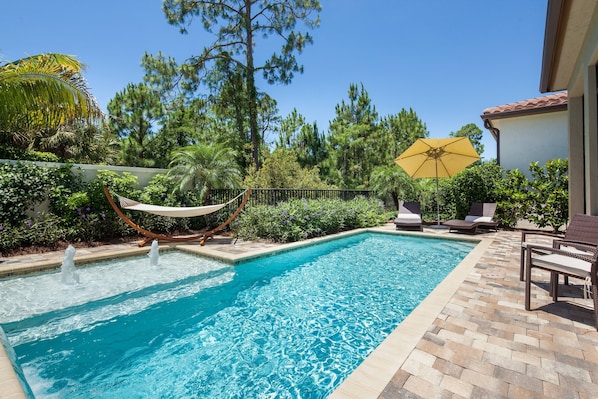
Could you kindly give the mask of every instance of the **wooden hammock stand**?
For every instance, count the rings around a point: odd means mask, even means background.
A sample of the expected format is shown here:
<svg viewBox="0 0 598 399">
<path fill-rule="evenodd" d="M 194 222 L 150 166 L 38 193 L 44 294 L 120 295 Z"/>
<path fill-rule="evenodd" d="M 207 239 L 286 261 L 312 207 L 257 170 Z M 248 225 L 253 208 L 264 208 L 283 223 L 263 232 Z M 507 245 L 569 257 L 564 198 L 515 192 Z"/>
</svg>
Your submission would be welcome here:
<svg viewBox="0 0 598 399">
<path fill-rule="evenodd" d="M 162 234 L 154 233 L 139 226 L 126 216 L 116 204 L 108 188 L 104 186 L 104 193 L 108 201 L 119 217 L 128 225 L 146 237 L 138 244 L 141 248 L 154 239 L 169 242 L 183 242 L 199 240 L 200 245 L 203 247 L 207 239 L 211 238 L 217 232 L 221 230 L 228 225 L 231 221 L 235 219 L 244 207 L 249 198 L 251 193 L 250 187 L 246 192 L 241 203 L 234 213 L 223 223 L 215 228 L 207 232 L 195 235 L 185 236 L 169 236 Z"/>
</svg>

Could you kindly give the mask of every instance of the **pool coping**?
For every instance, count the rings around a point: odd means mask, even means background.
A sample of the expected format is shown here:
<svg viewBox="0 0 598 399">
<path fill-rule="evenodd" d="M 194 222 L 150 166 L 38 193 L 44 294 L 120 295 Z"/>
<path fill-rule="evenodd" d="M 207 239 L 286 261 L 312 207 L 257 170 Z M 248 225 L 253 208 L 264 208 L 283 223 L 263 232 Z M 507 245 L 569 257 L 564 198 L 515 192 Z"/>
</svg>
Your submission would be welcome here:
<svg viewBox="0 0 598 399">
<path fill-rule="evenodd" d="M 413 350 L 424 334 L 454 294 L 491 243 L 493 239 L 484 237 L 452 236 L 427 232 L 391 231 L 382 227 L 374 227 L 354 230 L 308 240 L 284 244 L 278 244 L 274 247 L 258 249 L 242 254 L 225 254 L 212 248 L 208 245 L 202 247 L 195 244 L 160 244 L 160 251 L 176 249 L 229 263 L 235 264 L 324 242 L 367 232 L 372 232 L 393 235 L 407 235 L 444 240 L 477 242 L 472 250 L 459 264 L 399 325 L 332 393 L 328 398 L 335 399 L 361 399 L 378 398 L 388 383 Z M 0 399 L 20 399 L 27 398 L 3 345 L 0 343 L 0 380 L 4 389 L 0 393 Z M 75 256 L 77 267 L 90 263 L 109 259 L 148 254 L 149 247 L 130 247 L 116 249 L 97 254 L 87 254 Z M 22 275 L 51 271 L 61 267 L 61 259 L 40 261 L 19 267 L 10 274 L 3 270 L 1 277 L 18 277 Z"/>
<path fill-rule="evenodd" d="M 489 238 L 476 238 L 477 244 L 472 250 L 442 281 L 389 335 L 336 389 L 328 399 L 377 399 L 424 335 L 468 275 L 475 267 L 479 260 L 493 241 Z M 451 239 L 448 237 L 443 237 L 439 239 Z M 461 236 L 458 240 L 465 241 Z"/>
</svg>

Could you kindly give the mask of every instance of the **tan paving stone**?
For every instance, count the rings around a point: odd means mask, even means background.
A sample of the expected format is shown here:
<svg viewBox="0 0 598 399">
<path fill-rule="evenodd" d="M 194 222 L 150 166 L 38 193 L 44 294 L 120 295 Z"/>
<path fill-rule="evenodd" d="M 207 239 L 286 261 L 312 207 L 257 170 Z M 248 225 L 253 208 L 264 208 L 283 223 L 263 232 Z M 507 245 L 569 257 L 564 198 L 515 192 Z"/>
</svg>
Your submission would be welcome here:
<svg viewBox="0 0 598 399">
<path fill-rule="evenodd" d="M 560 377 L 566 376 L 571 377 L 582 383 L 591 383 L 591 377 L 589 371 L 584 367 L 577 367 L 558 361 L 554 361 L 546 359 L 542 359 L 542 369 L 548 371 L 553 371 L 558 373 Z"/>
<path fill-rule="evenodd" d="M 507 338 L 493 336 L 489 337 L 488 342 L 494 345 L 502 347 L 509 349 L 513 351 L 518 351 L 523 352 L 527 351 L 528 347 L 525 343 L 519 342 L 515 342 L 513 339 L 508 337 L 515 337 L 507 334 Z"/>
<path fill-rule="evenodd" d="M 517 351 L 513 351 L 515 352 L 512 352 L 512 358 L 513 360 L 523 362 L 529 365 L 533 365 L 539 367 L 541 367 L 541 359 L 537 356 L 533 355 L 529 353 L 525 353 Z"/>
<path fill-rule="evenodd" d="M 527 375 L 555 385 L 559 385 L 559 376 L 557 371 L 553 369 L 545 369 L 541 366 L 533 365 L 528 365 L 526 371 Z"/>
<path fill-rule="evenodd" d="M 443 374 L 437 370 L 433 368 L 419 362 L 410 357 L 405 362 L 401 368 L 414 376 L 418 377 L 434 385 L 438 385 L 443 378 Z"/>
<path fill-rule="evenodd" d="M 515 342 L 520 342 L 530 346 L 539 347 L 540 345 L 539 339 L 529 336 L 522 334 L 514 334 L 513 338 Z"/>
<path fill-rule="evenodd" d="M 450 391 L 446 391 L 437 384 L 430 383 L 430 382 L 420 378 L 416 376 L 411 376 L 404 385 L 405 389 L 423 398 L 451 398 L 452 395 Z"/>
<path fill-rule="evenodd" d="M 492 337 L 490 337 L 488 342 L 481 343 L 475 342 L 473 346 L 476 349 L 482 350 L 485 352 L 498 355 L 507 358 L 511 358 L 512 350 L 503 346 L 497 345 L 491 342 Z"/>
<path fill-rule="evenodd" d="M 431 367 L 433 366 L 437 359 L 437 357 L 431 354 L 424 351 L 418 349 L 414 349 L 412 353 L 409 355 L 409 359 L 416 361 L 426 366 Z"/>
<path fill-rule="evenodd" d="M 519 399 L 523 398 L 528 399 L 550 399 L 550 397 L 545 395 L 541 392 L 537 392 L 531 391 L 525 387 L 509 384 L 508 398 Z"/>
<path fill-rule="evenodd" d="M 449 375 L 444 375 L 444 376 L 440 384 L 440 387 L 458 395 L 462 397 L 470 397 L 473 390 L 473 384 L 471 384 Z"/>
<path fill-rule="evenodd" d="M 540 379 L 499 366 L 500 367 L 496 367 L 494 377 L 499 380 L 508 383 L 512 385 L 524 387 L 529 390 L 535 392 L 542 393 L 543 389 L 543 383 Z"/>
<path fill-rule="evenodd" d="M 490 375 L 482 374 L 475 371 L 469 369 L 465 369 L 462 374 L 461 379 L 466 382 L 494 393 L 503 396 L 507 396 L 508 392 L 508 383 Z"/>
<path fill-rule="evenodd" d="M 456 378 L 460 378 L 461 374 L 464 368 L 455 364 L 444 359 L 437 358 L 433 366 L 436 369 L 445 375 L 449 375 Z"/>
<path fill-rule="evenodd" d="M 517 372 L 523 374 L 526 372 L 526 363 L 522 362 L 498 355 L 486 352 L 484 356 L 483 360 L 488 362 L 496 366 L 500 367 Z"/>
</svg>

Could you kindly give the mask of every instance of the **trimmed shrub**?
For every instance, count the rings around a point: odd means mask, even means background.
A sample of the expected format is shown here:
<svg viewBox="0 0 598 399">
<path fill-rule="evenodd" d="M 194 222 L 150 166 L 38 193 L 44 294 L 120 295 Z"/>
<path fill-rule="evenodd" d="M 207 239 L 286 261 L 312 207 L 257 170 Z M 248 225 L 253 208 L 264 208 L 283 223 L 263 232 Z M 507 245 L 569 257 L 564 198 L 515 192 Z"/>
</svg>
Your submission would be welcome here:
<svg viewBox="0 0 598 399">
<path fill-rule="evenodd" d="M 558 232 L 560 227 L 566 224 L 569 216 L 568 207 L 569 194 L 568 191 L 568 161 L 564 159 L 556 159 L 547 162 L 542 168 L 537 162 L 530 163 L 530 171 L 534 179 L 530 182 L 529 201 L 529 208 L 528 219 L 541 228 L 546 227 L 551 227 L 554 232 Z"/>
<path fill-rule="evenodd" d="M 233 223 L 233 228 L 237 237 L 250 240 L 260 239 L 266 239 L 278 242 L 291 242 L 340 232 L 351 229 L 376 226 L 385 222 L 387 215 L 381 202 L 377 200 L 357 198 L 351 201 L 331 200 L 293 200 L 274 206 L 261 205 L 248 207 Z"/>
</svg>

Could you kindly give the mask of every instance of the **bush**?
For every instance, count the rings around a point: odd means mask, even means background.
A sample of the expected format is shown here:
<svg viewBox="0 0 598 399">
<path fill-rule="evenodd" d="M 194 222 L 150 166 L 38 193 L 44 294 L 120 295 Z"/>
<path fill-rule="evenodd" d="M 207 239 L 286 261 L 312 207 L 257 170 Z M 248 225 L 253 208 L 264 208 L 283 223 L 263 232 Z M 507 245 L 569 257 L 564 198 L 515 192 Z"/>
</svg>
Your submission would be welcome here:
<svg viewBox="0 0 598 399">
<path fill-rule="evenodd" d="M 51 169 L 34 165 L 36 164 L 18 162 L 13 164 L 12 163 L 0 164 L 0 191 L 2 194 L 0 197 L 0 219 L 5 226 L 15 226 L 25 220 L 29 211 L 33 211 L 35 205 L 41 203 L 46 197 L 47 191 L 53 182 L 55 175 Z"/>
<path fill-rule="evenodd" d="M 538 162 L 534 162 L 530 164 L 530 171 L 535 179 L 530 183 L 529 202 L 529 208 L 528 219 L 534 223 L 540 228 L 550 226 L 556 233 L 568 220 L 568 160 L 556 159 L 546 163 L 544 167 L 539 166 Z"/>
<path fill-rule="evenodd" d="M 175 190 L 178 186 L 174 179 L 164 174 L 157 174 L 152 179 L 140 194 L 139 201 L 144 203 L 168 206 L 197 206 L 199 200 L 193 196 L 194 192 L 190 191 L 183 195 L 179 190 Z M 138 212 L 135 219 L 147 229 L 154 232 L 165 233 L 169 234 L 175 231 L 185 231 L 193 227 L 196 228 L 206 225 L 203 218 L 177 218 L 154 215 L 146 213 L 140 214 Z"/>
<path fill-rule="evenodd" d="M 463 219 L 467 214 L 473 202 L 497 202 L 495 217 L 500 226 L 512 228 L 516 226 L 518 219 L 524 218 L 528 208 L 527 191 L 529 183 L 523 174 L 517 170 L 506 170 L 494 162 L 486 162 L 465 169 L 452 178 L 441 182 L 441 204 L 449 204 L 443 207 L 444 211 L 443 217 L 447 219 Z"/>
<path fill-rule="evenodd" d="M 465 169 L 444 184 L 443 185 L 442 195 L 444 203 L 451 204 L 452 208 L 449 212 L 452 218 L 462 219 L 467 215 L 472 203 L 479 202 L 496 202 L 496 193 L 501 181 L 503 180 L 503 170 L 500 166 L 493 162 L 488 162 L 477 165 Z"/>
<path fill-rule="evenodd" d="M 277 206 L 260 205 L 249 207 L 233 222 L 233 228 L 239 238 L 251 240 L 261 238 L 279 242 L 292 242 L 352 229 L 375 226 L 385 222 L 386 214 L 381 202 L 362 198 L 357 198 L 351 201 L 331 200 L 293 200 L 281 203 Z"/>
<path fill-rule="evenodd" d="M 21 149 L 13 147 L 0 146 L 0 159 L 21 160 L 33 161 L 46 162 L 59 162 L 60 160 L 58 156 L 52 153 L 48 152 L 42 152 L 38 151 Z"/>
<path fill-rule="evenodd" d="M 68 231 L 61 225 L 60 220 L 56 215 L 49 214 L 41 212 L 35 215 L 35 217 L 28 218 L 17 226 L 7 227 L 0 225 L 0 253 L 7 255 L 10 251 L 18 248 L 32 246 L 56 248 L 58 243 L 66 238 Z"/>
<path fill-rule="evenodd" d="M 528 206 L 528 200 L 527 189 L 530 183 L 526 178 L 518 169 L 505 171 L 503 179 L 499 180 L 496 188 L 495 195 L 497 203 L 497 210 L 495 216 L 501 226 L 512 228 L 516 226 L 518 220 L 526 217 Z"/>
</svg>

